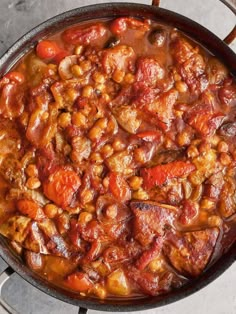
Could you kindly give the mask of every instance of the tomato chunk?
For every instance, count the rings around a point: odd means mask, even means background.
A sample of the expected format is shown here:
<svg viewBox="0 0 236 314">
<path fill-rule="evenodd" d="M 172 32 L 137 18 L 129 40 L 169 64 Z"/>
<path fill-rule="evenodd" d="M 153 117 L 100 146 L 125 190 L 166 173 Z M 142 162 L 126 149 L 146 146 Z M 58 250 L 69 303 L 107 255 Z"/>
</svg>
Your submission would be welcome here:
<svg viewBox="0 0 236 314">
<path fill-rule="evenodd" d="M 141 175 L 143 178 L 143 187 L 146 189 L 150 189 L 157 185 L 159 185 L 159 186 L 163 184 L 168 180 L 173 178 L 186 176 L 195 170 L 195 166 L 193 164 L 181 161 L 175 161 L 170 163 L 156 166 L 157 167 L 149 168 L 145 168 L 141 170 Z"/>
<path fill-rule="evenodd" d="M 153 244 L 150 249 L 144 252 L 143 253 L 140 258 L 136 261 L 136 267 L 140 270 L 144 270 L 147 265 L 155 258 L 160 254 L 162 248 L 163 242 L 163 238 L 161 237 L 159 237 L 155 239 Z"/>
<path fill-rule="evenodd" d="M 40 220 L 46 218 L 42 208 L 36 203 L 34 201 L 25 199 L 20 199 L 22 200 L 18 200 L 17 205 L 18 210 L 23 214 L 32 219 L 36 220 Z"/>
<path fill-rule="evenodd" d="M 163 69 L 155 59 L 151 58 L 142 58 L 138 59 L 137 63 L 136 80 L 139 81 L 145 82 L 146 84 L 154 87 L 157 81 L 158 80 L 162 79 L 164 75 L 164 71 Z"/>
<path fill-rule="evenodd" d="M 150 26 L 147 20 L 143 21 L 134 18 L 128 17 L 120 17 L 122 18 L 118 18 L 113 21 L 110 26 L 110 30 L 115 34 L 118 35 L 122 33 L 128 29 L 132 29 L 137 30 L 144 32 L 148 31 L 150 28 Z"/>
<path fill-rule="evenodd" d="M 55 202 L 55 203 L 63 208 L 65 208 L 70 205 L 73 199 L 74 195 L 78 190 L 79 187 L 81 183 L 81 181 L 79 177 L 74 171 L 70 170 L 63 169 L 59 169 L 49 176 L 48 180 L 43 184 L 43 189 L 46 196 L 51 200 Z"/>
<path fill-rule="evenodd" d="M 73 290 L 80 292 L 86 292 L 90 290 L 93 286 L 93 284 L 91 280 L 89 278 L 87 274 L 81 272 L 77 272 L 68 276 L 66 280 L 66 284 Z"/>
<path fill-rule="evenodd" d="M 131 199 L 131 192 L 128 183 L 127 183 L 122 175 L 112 172 L 109 177 L 109 187 L 114 197 L 120 201 L 124 202 Z"/>
<path fill-rule="evenodd" d="M 60 49 L 56 43 L 57 42 L 46 40 L 42 40 L 44 41 L 39 42 L 36 48 L 36 52 L 38 57 L 42 59 L 51 59 L 55 57 L 60 51 Z"/>
<path fill-rule="evenodd" d="M 106 27 L 102 24 L 97 24 L 85 28 L 81 28 L 81 26 L 77 27 L 70 28 L 62 33 L 62 39 L 67 43 L 75 45 L 76 44 L 89 44 L 93 41 L 97 40 L 103 37 L 107 31 Z"/>
</svg>

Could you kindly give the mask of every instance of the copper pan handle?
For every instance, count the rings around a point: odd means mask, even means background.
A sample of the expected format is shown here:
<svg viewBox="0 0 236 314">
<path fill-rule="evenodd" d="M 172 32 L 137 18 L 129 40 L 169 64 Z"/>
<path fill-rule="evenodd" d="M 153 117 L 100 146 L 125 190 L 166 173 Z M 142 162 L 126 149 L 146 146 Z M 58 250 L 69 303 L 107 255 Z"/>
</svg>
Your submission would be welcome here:
<svg viewBox="0 0 236 314">
<path fill-rule="evenodd" d="M 219 0 L 232 11 L 236 18 L 236 0 Z M 236 39 L 236 25 L 235 25 L 231 32 L 223 39 L 224 42 L 229 45 L 230 44 Z M 161 0 L 152 0 L 152 5 L 155 6 L 160 6 L 160 4 Z"/>
</svg>

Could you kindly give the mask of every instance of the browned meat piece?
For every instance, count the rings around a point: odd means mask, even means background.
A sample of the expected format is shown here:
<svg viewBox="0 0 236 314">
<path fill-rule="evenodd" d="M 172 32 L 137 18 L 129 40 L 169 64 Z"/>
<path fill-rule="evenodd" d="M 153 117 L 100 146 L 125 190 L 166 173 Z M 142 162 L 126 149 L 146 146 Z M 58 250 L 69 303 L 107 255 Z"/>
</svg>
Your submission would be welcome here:
<svg viewBox="0 0 236 314">
<path fill-rule="evenodd" d="M 207 88 L 208 84 L 208 80 L 205 71 L 206 65 L 204 60 L 202 56 L 194 50 L 193 46 L 184 39 L 179 37 L 177 37 L 172 44 L 172 54 L 177 66 L 177 70 L 192 92 L 196 92 L 198 93 L 203 91 Z"/>
<path fill-rule="evenodd" d="M 130 63 L 134 62 L 135 59 L 135 55 L 134 51 L 131 47 L 124 45 L 119 45 L 112 48 L 105 50 L 103 55 L 102 62 L 103 67 L 105 72 L 108 74 L 113 73 L 116 69 L 126 71 L 130 64 Z"/>
<path fill-rule="evenodd" d="M 130 204 L 132 210 L 134 214 L 134 231 L 133 229 L 135 239 L 139 241 L 143 246 L 149 245 L 151 243 L 155 236 L 163 236 L 164 232 L 165 226 L 171 226 L 173 222 L 174 218 L 177 213 L 177 208 L 167 205 L 149 201 L 132 201 Z"/>
<path fill-rule="evenodd" d="M 171 234 L 168 240 L 164 245 L 163 249 L 166 256 L 167 256 L 171 263 L 181 274 L 193 277 L 200 275 L 207 265 L 211 257 L 215 247 L 219 232 L 218 228 L 211 228 L 200 231 L 187 232 L 182 234 L 177 235 Z"/>
</svg>

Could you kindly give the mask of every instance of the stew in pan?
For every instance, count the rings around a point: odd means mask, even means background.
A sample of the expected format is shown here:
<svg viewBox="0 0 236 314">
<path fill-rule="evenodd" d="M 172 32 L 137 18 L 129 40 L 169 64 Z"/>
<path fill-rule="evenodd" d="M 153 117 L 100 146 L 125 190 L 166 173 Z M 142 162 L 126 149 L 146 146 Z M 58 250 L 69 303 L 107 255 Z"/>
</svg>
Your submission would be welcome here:
<svg viewBox="0 0 236 314">
<path fill-rule="evenodd" d="M 205 49 L 176 29 L 148 20 L 140 20 L 129 17 L 123 17 L 113 20 L 104 20 L 76 25 L 41 41 L 7 74 L 0 81 L 0 233 L 9 239 L 10 244 L 32 270 L 65 289 L 100 298 L 155 296 L 180 287 L 199 275 L 230 248 L 236 238 L 236 84 L 225 66 Z"/>
</svg>

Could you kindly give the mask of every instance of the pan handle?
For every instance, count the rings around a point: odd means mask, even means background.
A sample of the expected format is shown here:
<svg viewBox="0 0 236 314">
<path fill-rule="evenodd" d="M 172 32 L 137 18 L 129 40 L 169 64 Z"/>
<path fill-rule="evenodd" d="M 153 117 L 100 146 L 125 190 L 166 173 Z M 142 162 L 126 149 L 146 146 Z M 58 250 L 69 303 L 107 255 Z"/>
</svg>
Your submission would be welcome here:
<svg viewBox="0 0 236 314">
<path fill-rule="evenodd" d="M 2 310 L 5 312 L 0 311 L 3 314 L 19 314 L 18 312 L 5 302 L 3 298 L 2 297 L 2 290 L 5 283 L 11 276 L 14 272 L 14 271 L 11 267 L 7 267 L 0 275 L 0 310 Z M 88 309 L 80 307 L 78 310 L 78 314 L 87 314 Z"/>
<path fill-rule="evenodd" d="M 235 25 L 231 32 L 223 39 L 224 42 L 229 45 L 236 39 L 236 25 Z M 232 11 L 235 16 L 236 16 L 236 0 L 219 0 Z M 152 0 L 152 5 L 154 6 L 158 6 L 159 8 L 161 0 Z"/>
<path fill-rule="evenodd" d="M 6 303 L 2 297 L 2 290 L 5 283 L 11 276 L 14 272 L 14 271 L 11 267 L 7 267 L 0 275 L 0 305 L 2 308 L 4 312 L 2 313 L 14 314 L 18 314 L 16 310 L 14 310 L 11 306 Z"/>
</svg>

